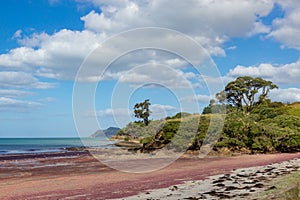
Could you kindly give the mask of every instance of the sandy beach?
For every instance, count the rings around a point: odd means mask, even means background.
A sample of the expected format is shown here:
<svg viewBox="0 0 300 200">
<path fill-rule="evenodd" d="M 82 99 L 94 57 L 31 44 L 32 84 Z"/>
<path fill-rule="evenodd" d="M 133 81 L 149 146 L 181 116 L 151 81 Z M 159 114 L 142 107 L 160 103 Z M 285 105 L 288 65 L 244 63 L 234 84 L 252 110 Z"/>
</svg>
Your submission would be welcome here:
<svg viewBox="0 0 300 200">
<path fill-rule="evenodd" d="M 21 199 L 122 199 L 126 197 L 132 199 L 148 199 L 158 195 L 156 199 L 162 198 L 174 192 L 172 195 L 178 195 L 178 192 L 190 197 L 196 194 L 200 197 L 201 192 L 200 188 L 205 189 L 206 184 L 208 192 L 218 184 L 224 190 L 222 179 L 234 178 L 232 174 L 239 174 L 245 178 L 246 174 L 257 173 L 261 170 L 261 174 L 265 169 L 265 174 L 270 173 L 266 179 L 271 179 L 282 174 L 289 173 L 294 170 L 298 170 L 300 153 L 290 154 L 244 155 L 229 157 L 213 157 L 200 159 L 192 155 L 182 157 L 163 169 L 147 173 L 128 173 L 115 170 L 108 167 L 97 160 L 87 152 L 70 152 L 68 153 L 53 153 L 33 155 L 18 155 L 0 156 L 0 199 L 12 199 L 16 200 Z M 256 182 L 254 185 L 244 188 L 244 192 L 235 194 L 234 198 L 237 199 L 246 193 L 252 194 L 250 190 L 257 190 L 265 187 Z M 211 193 L 209 197 L 213 199 L 217 199 L 222 198 Z M 183 192 L 185 185 L 191 188 L 187 190 L 191 194 Z M 196 185 L 201 185 L 198 192 L 196 187 L 191 187 Z M 158 193 L 155 189 L 166 188 Z M 233 191 L 237 186 L 233 184 L 231 188 Z M 241 168 L 248 168 L 245 171 L 237 170 Z M 263 168 L 251 168 L 251 167 L 266 166 Z M 234 180 L 248 182 L 245 179 Z M 284 173 L 281 169 L 287 169 Z"/>
</svg>

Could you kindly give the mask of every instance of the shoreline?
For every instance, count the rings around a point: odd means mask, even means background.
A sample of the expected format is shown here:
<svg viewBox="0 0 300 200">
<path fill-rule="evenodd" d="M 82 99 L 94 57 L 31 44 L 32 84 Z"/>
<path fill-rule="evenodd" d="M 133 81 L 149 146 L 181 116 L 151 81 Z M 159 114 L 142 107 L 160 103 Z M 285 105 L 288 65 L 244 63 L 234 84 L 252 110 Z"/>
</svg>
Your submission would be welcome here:
<svg viewBox="0 0 300 200">
<path fill-rule="evenodd" d="M 209 157 L 200 159 L 192 155 L 186 155 L 180 158 L 166 167 L 156 171 L 145 173 L 129 173 L 118 171 L 106 166 L 87 152 L 73 152 L 70 154 L 45 154 L 30 156 L 26 155 L 22 158 L 14 159 L 0 160 L 0 181 L 1 199 L 69 199 L 106 199 L 123 198 L 161 188 L 167 188 L 174 185 L 182 184 L 186 181 L 204 180 L 213 175 L 224 174 L 230 173 L 234 169 L 262 166 L 294 159 L 300 159 L 300 153 L 290 154 L 270 154 L 244 155 L 229 157 Z M 127 160 L 120 160 L 121 163 Z"/>
<path fill-rule="evenodd" d="M 29 153 L 21 154 L 23 153 L 13 154 L 0 154 L 0 161 L 16 160 L 31 159 L 43 158 L 60 157 L 74 156 L 85 155 L 89 155 L 89 152 L 84 150 L 80 151 L 69 151 L 51 152 L 47 152 L 39 153 L 41 152 L 33 153 Z"/>
<path fill-rule="evenodd" d="M 147 199 L 165 199 L 167 200 L 180 199 L 245 199 L 244 198 L 256 200 L 263 196 L 261 199 L 266 199 L 270 196 L 274 196 L 271 191 L 275 192 L 277 188 L 274 184 L 275 180 L 285 178 L 283 177 L 300 171 L 300 158 L 279 163 L 269 164 L 270 165 L 235 169 L 225 174 L 221 174 L 210 176 L 202 180 L 183 181 L 185 183 L 174 185 L 164 188 L 146 191 L 142 193 L 133 196 L 122 198 L 116 198 L 124 200 Z M 300 195 L 300 192 L 294 195 Z M 290 189 L 288 186 L 286 190 Z M 287 192 L 285 190 L 281 193 Z M 300 182 L 298 179 L 298 185 Z M 292 187 L 298 187 L 296 185 Z"/>
</svg>

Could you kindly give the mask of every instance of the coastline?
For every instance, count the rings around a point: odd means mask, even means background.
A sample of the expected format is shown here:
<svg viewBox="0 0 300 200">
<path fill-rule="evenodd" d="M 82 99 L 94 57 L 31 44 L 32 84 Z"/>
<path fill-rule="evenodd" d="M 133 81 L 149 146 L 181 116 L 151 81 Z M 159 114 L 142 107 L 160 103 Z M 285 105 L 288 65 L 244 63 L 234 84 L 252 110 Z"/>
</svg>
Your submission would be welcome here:
<svg viewBox="0 0 300 200">
<path fill-rule="evenodd" d="M 279 179 L 283 180 L 288 175 L 292 175 L 296 172 L 300 172 L 300 158 L 279 163 L 275 163 L 264 166 L 258 166 L 246 168 L 241 168 L 232 170 L 228 173 L 210 176 L 203 180 L 198 180 L 186 181 L 180 184 L 169 186 L 170 187 L 146 191 L 136 195 L 120 199 L 124 200 L 147 199 L 164 199 L 168 200 L 179 199 L 198 199 L 196 200 L 205 199 L 244 199 L 246 198 L 250 200 L 267 199 L 271 196 L 275 197 L 281 194 L 274 194 L 277 188 L 274 183 Z M 296 184 L 290 187 L 286 186 L 287 189 L 281 188 L 285 191 L 280 192 L 283 193 L 289 190 L 293 187 L 297 187 L 300 182 L 300 179 Z M 295 191 L 294 197 L 299 197 L 300 193 L 299 191 Z"/>
<path fill-rule="evenodd" d="M 83 155 L 88 155 L 89 153 L 88 151 L 82 150 L 74 151 L 67 151 L 53 152 L 35 153 L 29 154 L 31 153 L 21 154 L 22 153 L 14 154 L 0 154 L 0 161 L 16 160 L 33 159 L 43 158 L 60 157 L 76 156 Z"/>
<path fill-rule="evenodd" d="M 41 154 L 35 157 L 28 157 L 28 155 L 19 156 L 18 158 L 12 156 L 11 159 L 0 160 L 0 168 L 1 172 L 0 181 L 1 199 L 106 199 L 123 198 L 161 188 L 168 188 L 180 184 L 185 184 L 185 181 L 195 181 L 207 179 L 208 177 L 220 174 L 227 174 L 236 169 L 261 166 L 273 164 L 300 158 L 300 153 L 288 154 L 270 154 L 244 155 L 229 157 L 211 157 L 200 159 L 193 155 L 185 155 L 163 169 L 147 173 L 128 173 L 115 170 L 101 163 L 87 152 L 72 152 L 72 154 Z"/>
</svg>

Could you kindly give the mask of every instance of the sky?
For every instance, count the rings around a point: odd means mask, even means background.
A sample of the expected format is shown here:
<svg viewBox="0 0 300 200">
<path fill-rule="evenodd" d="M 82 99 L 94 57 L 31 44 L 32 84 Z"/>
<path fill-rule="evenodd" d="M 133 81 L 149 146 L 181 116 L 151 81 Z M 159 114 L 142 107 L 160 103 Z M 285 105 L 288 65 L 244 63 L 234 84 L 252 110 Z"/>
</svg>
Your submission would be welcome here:
<svg viewBox="0 0 300 200">
<path fill-rule="evenodd" d="M 151 119 L 158 119 L 184 111 L 200 114 L 203 108 L 226 83 L 240 76 L 262 77 L 278 85 L 279 89 L 271 91 L 269 96 L 273 101 L 290 102 L 300 101 L 300 3 L 296 0 L 180 0 L 168 1 L 162 0 L 5 0 L 0 2 L 0 125 L 0 137 L 83 137 L 93 134 L 96 130 L 113 126 L 124 127 L 128 122 L 136 120 L 132 114 L 134 104 L 150 98 L 152 112 Z"/>
</svg>

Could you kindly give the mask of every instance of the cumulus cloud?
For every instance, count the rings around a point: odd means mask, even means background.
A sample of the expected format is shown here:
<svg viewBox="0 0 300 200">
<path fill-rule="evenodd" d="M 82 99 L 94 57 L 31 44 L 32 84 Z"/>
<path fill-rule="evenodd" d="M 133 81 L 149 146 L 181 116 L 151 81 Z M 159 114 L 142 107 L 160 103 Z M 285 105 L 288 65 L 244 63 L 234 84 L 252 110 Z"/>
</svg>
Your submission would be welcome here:
<svg viewBox="0 0 300 200">
<path fill-rule="evenodd" d="M 39 81 L 36 77 L 35 78 L 32 74 L 23 72 L 5 71 L 0 71 L 0 88 L 22 88 L 33 89 L 31 88 L 38 89 L 46 89 L 54 87 L 55 85 L 51 83 L 43 82 Z"/>
<path fill-rule="evenodd" d="M 260 33 L 269 33 L 270 31 L 270 27 L 265 26 L 263 23 L 259 22 L 255 22 L 254 25 L 253 29 L 249 32 L 247 34 L 248 36 L 252 36 Z"/>
<path fill-rule="evenodd" d="M 45 64 L 47 60 L 47 56 L 45 51 L 41 49 L 35 50 L 32 48 L 27 47 L 23 46 L 15 49 L 10 50 L 7 54 L 1 54 L 0 57 L 0 69 L 16 70 L 29 71 L 38 66 Z"/>
<path fill-rule="evenodd" d="M 277 64 L 263 63 L 256 66 L 243 66 L 239 65 L 229 71 L 229 73 L 223 78 L 229 80 L 226 82 L 233 80 L 239 76 L 246 76 L 261 77 L 265 79 L 270 80 L 275 84 L 279 85 L 280 89 L 272 90 L 269 95 L 271 99 L 275 101 L 288 102 L 292 102 L 299 101 L 300 89 L 294 88 L 300 85 L 299 79 L 300 75 L 300 60 L 296 61 L 297 62 L 286 64 L 280 64 L 282 65 Z M 280 88 L 285 87 L 285 90 Z M 286 88 L 290 86 L 292 88 Z"/>
<path fill-rule="evenodd" d="M 273 22 L 272 25 L 272 29 L 268 35 L 268 37 L 270 37 L 274 38 L 283 44 L 282 47 L 294 48 L 298 50 L 300 49 L 300 36 L 299 38 L 300 32 L 300 5 L 298 1 L 292 0 L 276 0 L 277 5 L 281 7 L 282 11 L 284 12 L 284 16 L 280 18 L 276 18 Z"/>
<path fill-rule="evenodd" d="M 186 74 L 179 70 L 174 69 L 169 66 L 153 63 L 154 64 L 150 64 L 152 63 L 140 66 L 139 66 L 122 74 L 119 79 L 120 82 L 123 82 L 136 85 L 147 84 L 154 84 L 168 88 L 191 88 L 192 86 L 188 80 L 188 78 L 192 78 L 195 76 L 192 72 Z"/>
<path fill-rule="evenodd" d="M 54 86 L 53 84 L 41 81 L 40 78 L 49 78 L 57 80 L 73 80 L 81 64 L 89 53 L 100 46 L 102 42 L 120 32 L 134 28 L 149 27 L 161 27 L 173 29 L 186 34 L 200 44 L 212 55 L 223 56 L 227 55 L 222 45 L 232 37 L 250 37 L 254 35 L 263 33 L 279 41 L 286 46 L 300 49 L 300 15 L 300 4 L 295 1 L 276 1 L 286 12 L 285 17 L 274 20 L 272 26 L 267 26 L 261 22 L 261 18 L 267 16 L 273 8 L 274 1 L 231 0 L 213 1 L 208 0 L 198 1 L 186 1 L 176 0 L 171 2 L 166 0 L 139 1 L 131 0 L 91 0 L 87 1 L 77 0 L 81 4 L 91 3 L 98 8 L 101 12 L 93 10 L 80 18 L 84 23 L 84 30 L 80 31 L 63 29 L 52 34 L 42 33 L 37 33 L 27 36 L 20 30 L 16 31 L 13 38 L 19 41 L 20 47 L 13 49 L 6 53 L 0 55 L 0 87 L 7 89 L 33 88 L 38 89 L 46 89 Z M 102 51 L 101 59 L 81 77 L 80 81 L 98 81 L 104 79 L 117 79 L 121 82 L 137 85 L 147 82 L 152 82 L 175 87 L 189 87 L 190 79 L 195 79 L 196 75 L 190 72 L 185 74 L 183 70 L 187 65 L 183 58 L 156 51 L 141 51 L 123 56 L 120 60 L 113 62 L 102 78 L 95 75 L 101 65 L 105 62 L 105 58 L 114 53 L 122 52 L 122 46 L 132 47 L 137 43 L 147 40 L 157 44 L 163 43 L 180 49 L 191 54 L 190 48 L 176 38 L 171 37 L 167 34 L 159 33 L 151 34 L 140 37 L 136 36 L 134 43 L 126 38 L 120 38 L 113 44 Z M 238 66 L 229 72 L 227 76 L 223 78 L 225 82 L 241 75 L 262 76 L 272 80 L 276 83 L 293 84 L 299 84 L 299 62 L 284 65 L 262 64 L 255 66 Z M 203 80 L 208 84 L 214 84 L 217 79 L 204 76 Z M 126 73 L 137 66 L 146 66 L 141 70 L 134 70 L 130 73 Z M 174 69 L 171 74 L 161 66 L 168 66 Z M 102 115 L 111 113 L 108 109 L 106 112 L 98 113 Z M 206 97 L 198 96 L 199 100 L 204 101 Z M 233 46 L 228 49 L 232 50 L 237 48 Z"/>
<path fill-rule="evenodd" d="M 22 66 L 24 63 L 33 70 L 40 76 L 60 80 L 73 80 L 78 69 L 86 56 L 99 45 L 100 41 L 102 41 L 104 37 L 103 35 L 94 33 L 89 31 L 74 31 L 63 29 L 51 35 L 45 33 L 35 34 L 31 37 L 23 38 L 19 40 L 19 43 L 24 46 L 11 51 L 21 52 L 26 55 L 31 55 L 34 59 L 22 56 L 13 56 L 13 52 L 8 53 L 2 60 L 0 56 L 0 65 L 6 67 L 8 66 L 13 67 Z M 6 63 L 13 63 L 9 65 Z"/>
<path fill-rule="evenodd" d="M 271 99 L 275 101 L 288 102 L 299 102 L 300 100 L 300 89 L 296 88 L 289 88 L 287 89 L 282 89 L 272 90 L 269 95 Z"/>
<path fill-rule="evenodd" d="M 77 0 L 82 4 L 87 3 L 91 3 L 99 8 L 103 12 L 92 11 L 81 18 L 84 22 L 85 30 L 81 31 L 74 31 L 63 29 L 58 31 L 51 35 L 44 33 L 35 33 L 30 36 L 23 36 L 20 29 L 15 35 L 21 47 L 10 50 L 8 53 L 0 55 L 0 68 L 7 70 L 17 70 L 31 72 L 43 77 L 61 80 L 73 80 L 80 65 L 86 56 L 103 41 L 113 35 L 129 29 L 150 26 L 169 28 L 185 33 L 205 47 L 212 55 L 225 55 L 222 45 L 229 37 L 238 36 L 244 36 L 267 32 L 268 30 L 264 25 L 259 22 L 258 18 L 265 16 L 271 11 L 273 5 L 271 1 L 228 0 L 218 1 L 173 1 L 170 5 L 170 2 L 165 0 L 143 1 L 115 1 L 97 0 L 85 1 Z M 188 47 L 186 47 L 175 38 L 171 38 L 166 35 L 145 35 L 143 39 L 164 42 L 175 45 L 188 51 Z M 107 55 L 112 51 L 118 51 L 118 46 L 123 45 L 129 45 L 125 37 L 123 41 L 118 41 L 118 44 L 106 50 Z M 161 62 L 169 62 L 175 67 L 179 64 L 176 59 L 171 60 L 167 57 L 155 58 Z M 83 80 L 97 80 L 93 75 L 93 70 Z M 135 62 L 136 57 L 128 61 L 127 65 Z"/>
<path fill-rule="evenodd" d="M 243 36 L 255 29 L 255 25 L 257 16 L 265 16 L 272 10 L 273 2 L 271 1 L 226 0 L 220 1 L 191 1 L 187 2 L 178 0 L 171 3 L 166 0 L 140 1 L 123 1 L 123 3 L 107 1 L 91 0 L 93 3 L 101 8 L 102 12 L 101 14 L 92 11 L 86 16 L 81 19 L 84 20 L 86 28 L 101 32 L 108 27 L 115 30 L 126 28 L 134 28 L 144 26 L 159 26 L 173 29 L 195 35 L 199 35 L 200 32 L 204 30 L 207 35 L 210 33 L 219 33 L 230 36 Z"/>
<path fill-rule="evenodd" d="M 285 12 L 285 16 L 282 18 L 278 18 L 274 20 L 272 26 L 272 30 L 269 34 L 268 37 L 272 37 L 274 38 L 283 44 L 283 46 L 300 50 L 300 5 L 298 1 L 288 0 L 287 1 L 283 0 L 278 0 L 277 2 L 282 8 Z"/>
<path fill-rule="evenodd" d="M 166 0 L 140 1 L 125 1 L 117 3 L 114 1 L 91 0 L 91 2 L 102 10 L 102 14 L 92 11 L 87 15 L 81 18 L 84 21 L 86 29 L 102 33 L 117 33 L 131 28 L 148 27 L 161 27 L 173 29 L 184 33 L 190 36 L 206 48 L 211 54 L 218 55 L 224 55 L 225 53 L 220 46 L 230 37 L 239 37 L 250 36 L 255 34 L 268 32 L 270 29 L 257 20 L 260 17 L 266 16 L 272 9 L 273 5 L 273 1 L 255 1 L 241 0 L 205 1 L 172 1 L 172 3 Z"/>
<path fill-rule="evenodd" d="M 299 84 L 300 70 L 300 60 L 296 61 L 298 62 L 281 65 L 273 65 L 268 63 L 264 63 L 257 66 L 238 66 L 233 69 L 229 70 L 228 76 L 232 77 L 245 76 L 245 75 L 257 77 L 261 77 L 272 80 L 274 83 L 281 84 Z"/>
</svg>

